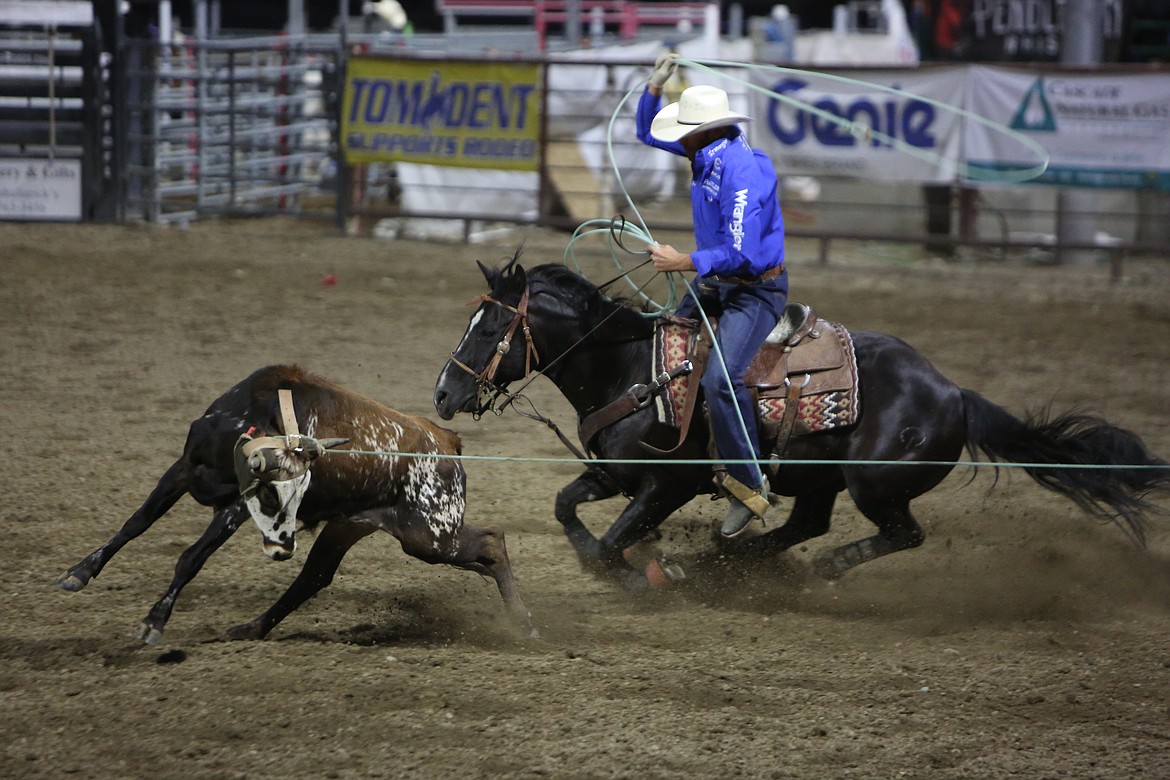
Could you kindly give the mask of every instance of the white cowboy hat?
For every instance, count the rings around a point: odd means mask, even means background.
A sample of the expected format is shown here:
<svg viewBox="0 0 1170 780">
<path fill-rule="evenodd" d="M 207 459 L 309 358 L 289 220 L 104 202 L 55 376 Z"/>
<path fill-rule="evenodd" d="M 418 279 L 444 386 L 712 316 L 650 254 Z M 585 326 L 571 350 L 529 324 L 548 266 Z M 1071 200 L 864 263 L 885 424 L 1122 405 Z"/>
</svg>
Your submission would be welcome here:
<svg viewBox="0 0 1170 780">
<path fill-rule="evenodd" d="M 675 142 L 688 135 L 710 129 L 751 121 L 750 117 L 730 111 L 728 95 L 724 90 L 713 86 L 700 85 L 686 88 L 681 94 L 679 101 L 668 105 L 660 110 L 652 121 L 650 133 L 655 139 L 666 142 Z"/>
</svg>

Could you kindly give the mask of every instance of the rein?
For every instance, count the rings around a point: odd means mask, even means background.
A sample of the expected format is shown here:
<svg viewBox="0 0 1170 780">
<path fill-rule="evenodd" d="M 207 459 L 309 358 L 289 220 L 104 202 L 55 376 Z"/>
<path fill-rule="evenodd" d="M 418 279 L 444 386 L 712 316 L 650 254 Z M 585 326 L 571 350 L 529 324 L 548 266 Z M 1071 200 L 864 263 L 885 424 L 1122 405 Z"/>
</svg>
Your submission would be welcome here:
<svg viewBox="0 0 1170 780">
<path fill-rule="evenodd" d="M 499 415 L 510 405 L 521 415 L 544 424 L 552 430 L 571 453 L 579 460 L 588 463 L 592 458 L 573 444 L 554 421 L 538 412 L 532 401 L 522 394 L 523 390 L 539 376 L 546 374 L 559 361 L 581 345 L 624 308 L 618 305 L 571 345 L 542 368 L 532 371 L 533 359 L 539 363 L 540 358 L 533 341 L 528 319 L 528 305 L 531 289 L 526 285 L 518 305 L 513 307 L 486 294 L 481 300 L 500 306 L 512 312 L 514 316 L 491 359 L 482 371 L 478 372 L 450 353 L 451 362 L 473 377 L 480 389 L 481 409 L 471 414 L 477 421 L 485 410 L 490 409 Z M 527 342 L 525 365 L 526 381 L 515 393 L 493 382 L 501 362 L 510 350 L 512 339 L 518 326 L 522 328 Z M 604 470 L 595 465 L 589 465 L 608 480 L 623 494 L 630 497 Z M 517 399 L 524 399 L 532 411 L 526 412 L 513 405 Z M 657 277 L 656 273 L 637 288 L 638 293 Z M 503 395 L 506 400 L 496 408 L 494 401 Z M 606 287 L 618 279 L 620 275 L 606 283 Z M 639 267 L 651 261 L 647 259 Z"/>
<path fill-rule="evenodd" d="M 482 371 L 478 372 L 458 359 L 453 352 L 449 354 L 451 362 L 473 377 L 480 389 L 481 410 L 472 414 L 477 421 L 486 409 L 491 408 L 498 416 L 539 376 L 545 374 L 563 358 L 581 345 L 610 319 L 622 311 L 622 306 L 618 305 L 571 345 L 542 368 L 532 371 L 533 357 L 540 361 L 526 317 L 531 288 L 527 284 L 517 305 L 513 307 L 485 294 L 480 300 L 495 304 L 512 312 L 514 316 L 503 337 L 497 345 L 496 352 Z M 522 324 L 527 343 L 525 375 L 529 379 L 514 393 L 494 383 L 494 377 L 502 360 L 510 350 L 510 342 L 518 324 Z M 637 288 L 638 293 L 657 277 L 656 273 Z M 501 395 L 507 399 L 498 408 L 491 406 Z M 547 418 L 540 417 L 541 421 L 555 428 Z"/>
<path fill-rule="evenodd" d="M 510 343 L 517 326 L 521 324 L 526 339 L 525 378 L 532 374 L 533 357 L 538 363 L 540 359 L 533 341 L 527 317 L 530 288 L 527 283 L 517 306 L 513 307 L 488 295 L 481 296 L 481 302 L 490 302 L 512 312 L 514 316 L 490 361 L 482 372 L 477 372 L 450 353 L 450 361 L 474 377 L 481 392 L 480 399 L 483 407 L 490 407 L 502 394 L 507 400 L 495 413 L 500 414 L 536 377 L 531 378 L 514 395 L 493 382 L 500 363 L 510 350 Z M 542 369 L 537 369 L 537 376 L 545 373 L 563 357 L 579 346 L 621 309 L 616 308 L 573 344 Z M 626 252 L 633 255 L 650 254 L 631 251 L 622 242 L 620 236 L 625 231 L 625 217 L 620 215 L 611 220 L 610 229 L 612 239 Z M 598 293 L 602 293 L 609 285 L 651 262 L 652 258 L 648 257 L 644 261 L 614 277 L 597 288 Z M 659 273 L 655 273 L 634 291 L 639 294 Z M 548 418 L 538 417 L 541 421 L 556 427 Z M 472 414 L 478 420 L 483 411 Z M 614 229 L 620 220 L 621 227 Z"/>
</svg>

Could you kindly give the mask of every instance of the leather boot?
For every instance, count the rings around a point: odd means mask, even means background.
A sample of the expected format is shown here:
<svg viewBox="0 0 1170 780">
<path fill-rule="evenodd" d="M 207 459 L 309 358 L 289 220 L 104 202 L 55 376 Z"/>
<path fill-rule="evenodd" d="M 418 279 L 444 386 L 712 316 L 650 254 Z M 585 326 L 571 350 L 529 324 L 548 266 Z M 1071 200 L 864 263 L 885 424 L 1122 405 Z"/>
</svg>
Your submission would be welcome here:
<svg viewBox="0 0 1170 780">
<path fill-rule="evenodd" d="M 734 538 L 742 533 L 756 516 L 754 512 L 735 497 L 729 497 L 730 506 L 721 528 L 721 535 L 725 538 Z"/>
</svg>

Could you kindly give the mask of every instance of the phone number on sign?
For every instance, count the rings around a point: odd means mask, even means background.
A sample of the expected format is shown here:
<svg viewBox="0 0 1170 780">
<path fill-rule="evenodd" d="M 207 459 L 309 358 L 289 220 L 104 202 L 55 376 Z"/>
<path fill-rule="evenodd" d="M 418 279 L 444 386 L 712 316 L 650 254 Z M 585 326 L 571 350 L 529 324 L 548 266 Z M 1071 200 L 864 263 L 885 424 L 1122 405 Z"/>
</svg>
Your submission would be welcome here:
<svg viewBox="0 0 1170 780">
<path fill-rule="evenodd" d="M 12 201 L 0 199 L 0 215 L 36 215 L 48 213 L 48 209 L 47 204 L 40 202 L 33 202 L 16 200 Z"/>
</svg>

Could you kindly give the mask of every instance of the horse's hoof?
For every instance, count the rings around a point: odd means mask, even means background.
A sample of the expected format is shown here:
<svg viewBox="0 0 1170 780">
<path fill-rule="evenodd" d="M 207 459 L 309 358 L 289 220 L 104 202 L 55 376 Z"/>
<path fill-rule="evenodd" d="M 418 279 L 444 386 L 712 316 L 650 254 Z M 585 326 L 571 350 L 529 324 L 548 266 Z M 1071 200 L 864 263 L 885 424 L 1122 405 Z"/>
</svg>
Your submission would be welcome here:
<svg viewBox="0 0 1170 780">
<path fill-rule="evenodd" d="M 833 553 L 829 553 L 819 556 L 813 563 L 813 571 L 815 575 L 828 582 L 834 582 L 844 575 L 850 567 L 843 564 Z"/>
<path fill-rule="evenodd" d="M 135 633 L 135 638 L 149 645 L 157 645 L 161 639 L 164 631 L 144 623 L 140 624 Z"/>
<path fill-rule="evenodd" d="M 680 564 L 667 562 L 663 559 L 656 558 L 649 561 L 646 565 L 644 573 L 649 588 L 659 590 L 672 588 L 687 577 Z"/>
<path fill-rule="evenodd" d="M 68 571 L 57 578 L 56 583 L 61 589 L 70 592 L 78 592 L 85 588 L 89 581 L 80 577 Z"/>
</svg>

